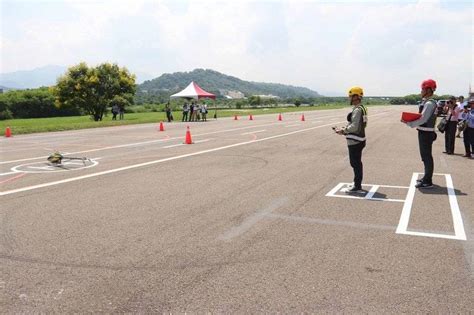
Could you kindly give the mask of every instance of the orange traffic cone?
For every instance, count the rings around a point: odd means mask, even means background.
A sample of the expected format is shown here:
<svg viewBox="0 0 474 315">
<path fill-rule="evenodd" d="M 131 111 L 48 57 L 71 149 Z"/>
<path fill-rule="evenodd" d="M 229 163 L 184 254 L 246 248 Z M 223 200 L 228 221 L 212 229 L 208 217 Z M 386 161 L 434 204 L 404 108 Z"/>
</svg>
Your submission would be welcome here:
<svg viewBox="0 0 474 315">
<path fill-rule="evenodd" d="M 282 121 L 282 117 L 281 112 L 278 117 L 278 121 Z"/>
<path fill-rule="evenodd" d="M 301 119 L 301 121 L 305 121 L 305 117 L 304 114 L 302 114 Z"/>
<path fill-rule="evenodd" d="M 236 115 L 234 115 L 234 120 L 238 120 L 238 116 Z"/>
<path fill-rule="evenodd" d="M 5 133 L 5 137 L 11 137 L 11 131 L 10 127 L 7 127 Z"/>
<path fill-rule="evenodd" d="M 253 117 L 251 113 L 249 116 L 249 120 L 253 120 Z"/>
<path fill-rule="evenodd" d="M 161 120 L 160 122 L 160 126 L 158 128 L 159 131 L 165 131 L 165 126 Z"/>
<path fill-rule="evenodd" d="M 193 144 L 190 131 L 189 126 L 187 126 L 187 128 L 185 140 L 185 144 Z"/>
</svg>

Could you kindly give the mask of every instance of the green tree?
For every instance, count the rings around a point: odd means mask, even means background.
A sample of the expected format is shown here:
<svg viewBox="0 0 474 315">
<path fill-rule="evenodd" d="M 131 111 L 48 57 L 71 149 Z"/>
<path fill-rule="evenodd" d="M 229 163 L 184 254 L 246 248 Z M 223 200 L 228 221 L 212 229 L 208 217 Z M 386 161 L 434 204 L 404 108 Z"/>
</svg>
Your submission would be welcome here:
<svg viewBox="0 0 474 315">
<path fill-rule="evenodd" d="M 50 88 L 46 87 L 42 87 L 37 89 L 17 90 L 9 91 L 0 95 L 0 119 L 21 118 L 29 118 L 52 117 L 78 115 L 80 115 L 80 111 L 76 108 L 69 108 L 65 107 L 59 108 L 55 106 L 55 97 Z"/>
<path fill-rule="evenodd" d="M 86 63 L 81 63 L 68 69 L 68 71 L 64 76 L 60 77 L 54 90 L 56 98 L 56 104 L 60 107 L 64 106 L 68 107 L 70 106 L 79 108 L 92 117 L 96 121 L 101 121 L 107 108 L 114 102 L 124 106 L 133 104 L 133 97 L 136 91 L 135 78 L 126 68 L 121 68 L 116 64 L 104 63 L 94 68 L 88 67 Z"/>
<path fill-rule="evenodd" d="M 442 100 L 446 100 L 450 98 L 451 96 L 452 98 L 452 95 L 448 95 L 446 94 L 444 95 L 443 95 L 436 97 Z"/>
<path fill-rule="evenodd" d="M 400 97 L 396 97 L 398 98 L 393 98 L 390 100 L 390 104 L 395 105 L 400 105 L 405 104 L 405 102 L 404 98 Z"/>
<path fill-rule="evenodd" d="M 251 96 L 249 99 L 249 104 L 252 106 L 261 105 L 262 101 L 260 96 Z"/>
</svg>

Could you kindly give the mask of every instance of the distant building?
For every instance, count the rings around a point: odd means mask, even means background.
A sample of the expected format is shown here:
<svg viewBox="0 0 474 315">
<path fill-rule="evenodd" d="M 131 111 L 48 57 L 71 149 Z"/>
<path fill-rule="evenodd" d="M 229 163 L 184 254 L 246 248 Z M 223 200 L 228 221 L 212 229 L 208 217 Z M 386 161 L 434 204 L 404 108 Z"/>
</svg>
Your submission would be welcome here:
<svg viewBox="0 0 474 315">
<path fill-rule="evenodd" d="M 241 99 L 245 97 L 244 93 L 243 93 L 239 91 L 228 91 L 227 95 L 233 98 L 234 99 Z"/>
<path fill-rule="evenodd" d="M 270 95 L 255 95 L 253 96 L 257 96 L 261 98 L 262 99 L 278 99 L 281 97 L 273 95 L 269 94 Z"/>
<path fill-rule="evenodd" d="M 220 94 L 224 96 L 225 98 L 230 99 L 241 99 L 245 98 L 244 92 L 243 94 L 242 92 L 235 90 L 219 90 Z"/>
</svg>

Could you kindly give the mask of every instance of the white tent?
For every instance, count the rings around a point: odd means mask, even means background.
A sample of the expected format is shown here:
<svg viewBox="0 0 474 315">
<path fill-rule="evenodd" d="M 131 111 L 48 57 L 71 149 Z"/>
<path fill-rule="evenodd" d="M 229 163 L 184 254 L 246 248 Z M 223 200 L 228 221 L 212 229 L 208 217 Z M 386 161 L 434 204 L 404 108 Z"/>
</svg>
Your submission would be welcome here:
<svg viewBox="0 0 474 315">
<path fill-rule="evenodd" d="M 200 87 L 193 80 L 186 88 L 179 92 L 170 96 L 170 98 L 180 98 L 195 99 L 208 98 L 215 99 L 216 97 L 214 94 L 207 92 Z"/>
</svg>

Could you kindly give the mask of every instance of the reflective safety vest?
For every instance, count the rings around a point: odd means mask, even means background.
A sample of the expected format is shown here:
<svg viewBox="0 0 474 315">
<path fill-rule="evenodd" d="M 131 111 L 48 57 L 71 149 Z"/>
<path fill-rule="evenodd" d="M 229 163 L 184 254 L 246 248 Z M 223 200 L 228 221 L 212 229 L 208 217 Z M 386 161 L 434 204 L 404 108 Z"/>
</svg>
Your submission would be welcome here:
<svg viewBox="0 0 474 315">
<path fill-rule="evenodd" d="M 345 135 L 347 140 L 348 139 L 355 140 L 361 142 L 366 141 L 365 133 L 365 129 L 367 125 L 368 119 L 367 111 L 366 107 L 361 104 L 357 107 L 355 107 L 351 113 L 347 117 L 349 122 L 352 123 L 352 116 L 353 112 L 357 110 L 361 110 L 361 121 L 359 122 L 353 122 L 357 124 L 358 124 L 358 129 L 356 132 L 352 132 Z"/>
<path fill-rule="evenodd" d="M 363 121 L 364 129 L 367 125 L 368 121 L 368 112 L 366 107 L 361 104 L 359 107 L 362 109 L 363 113 Z"/>
<path fill-rule="evenodd" d="M 436 103 L 437 102 L 432 99 L 430 99 L 420 105 L 420 113 L 427 104 L 429 102 L 431 102 L 433 106 L 432 112 L 429 114 L 429 118 L 427 122 L 417 127 L 418 130 L 423 131 L 431 132 L 435 132 L 436 118 Z"/>
</svg>

